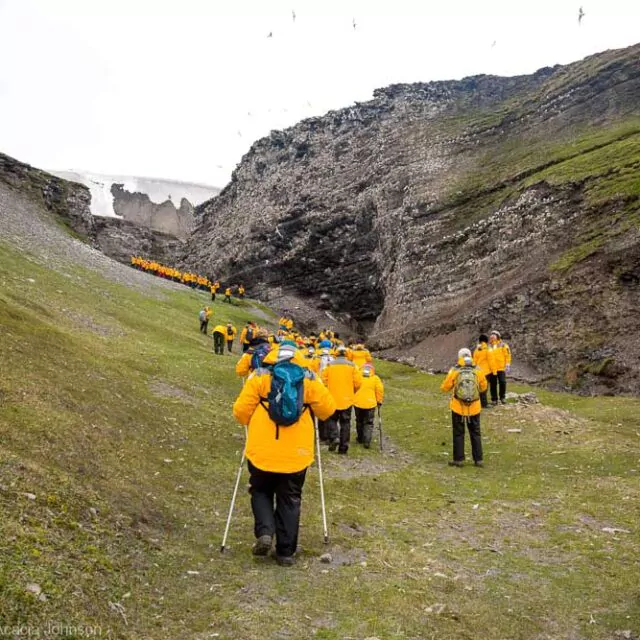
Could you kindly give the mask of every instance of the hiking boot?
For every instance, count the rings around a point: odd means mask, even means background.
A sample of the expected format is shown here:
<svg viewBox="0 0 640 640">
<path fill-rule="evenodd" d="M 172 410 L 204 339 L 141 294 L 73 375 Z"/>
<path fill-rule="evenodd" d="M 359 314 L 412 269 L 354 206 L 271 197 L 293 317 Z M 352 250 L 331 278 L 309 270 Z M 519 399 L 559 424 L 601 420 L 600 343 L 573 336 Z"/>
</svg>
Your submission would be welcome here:
<svg viewBox="0 0 640 640">
<path fill-rule="evenodd" d="M 266 556 L 271 549 L 272 543 L 272 536 L 268 535 L 261 535 L 257 540 L 253 546 L 252 550 L 253 556 Z"/>
<path fill-rule="evenodd" d="M 474 465 L 477 467 L 484 467 L 484 462 L 481 460 L 477 461 L 474 461 Z"/>
<path fill-rule="evenodd" d="M 502 405 L 506 405 L 506 400 L 502 399 L 500 401 L 501 406 Z"/>
<path fill-rule="evenodd" d="M 295 565 L 295 558 L 292 556 L 282 556 L 276 555 L 276 561 L 278 565 L 283 566 L 291 566 Z"/>
<path fill-rule="evenodd" d="M 363 443 L 364 448 L 366 449 L 370 449 L 371 444 L 369 443 L 371 442 L 367 442 Z"/>
<path fill-rule="evenodd" d="M 453 461 L 448 461 L 448 466 L 455 467 L 463 467 L 464 465 L 464 461 L 455 461 L 451 460 Z"/>
<path fill-rule="evenodd" d="M 336 451 L 337 447 L 338 447 L 339 441 L 332 441 L 329 443 L 328 450 L 328 451 L 332 452 Z"/>
<path fill-rule="evenodd" d="M 348 448 L 346 448 L 340 447 L 338 450 L 338 454 L 345 455 L 347 454 L 348 450 Z"/>
</svg>

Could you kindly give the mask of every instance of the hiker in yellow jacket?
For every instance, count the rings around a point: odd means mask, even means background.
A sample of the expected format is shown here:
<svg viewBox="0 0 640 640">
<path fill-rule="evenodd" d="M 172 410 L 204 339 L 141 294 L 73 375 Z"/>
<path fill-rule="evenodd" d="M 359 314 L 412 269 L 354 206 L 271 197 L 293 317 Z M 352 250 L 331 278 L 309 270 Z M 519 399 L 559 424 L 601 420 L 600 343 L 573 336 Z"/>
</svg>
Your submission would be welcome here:
<svg viewBox="0 0 640 640">
<path fill-rule="evenodd" d="M 240 299 L 244 298 L 245 294 L 245 289 L 243 285 L 244 284 L 240 284 L 238 288 L 238 295 Z"/>
<path fill-rule="evenodd" d="M 228 322 L 225 329 L 225 336 L 228 352 L 232 354 L 232 349 L 234 340 L 236 335 L 237 335 L 237 331 L 236 327 L 231 323 L 233 322 Z"/>
<path fill-rule="evenodd" d="M 488 355 L 492 368 L 492 373 L 489 379 L 490 392 L 492 405 L 496 406 L 499 400 L 501 404 L 505 404 L 506 400 L 506 375 L 510 372 L 511 358 L 511 353 L 509 345 L 503 341 L 499 332 L 494 330 L 490 332 L 489 339 Z"/>
<path fill-rule="evenodd" d="M 485 334 L 481 334 L 477 345 L 473 353 L 473 364 L 479 367 L 489 382 L 492 375 L 496 375 L 497 372 L 495 368 L 493 353 L 490 352 L 488 346 L 489 339 Z M 486 390 L 480 393 L 481 408 L 487 408 L 488 405 L 487 392 Z"/>
<path fill-rule="evenodd" d="M 267 368 L 259 368 L 247 380 L 233 407 L 233 413 L 240 424 L 248 425 L 248 435 L 245 449 L 250 475 L 250 491 L 256 541 L 253 548 L 253 555 L 266 556 L 270 551 L 274 534 L 276 539 L 276 560 L 280 565 L 289 566 L 295 563 L 294 555 L 296 551 L 299 527 L 302 490 L 307 469 L 314 460 L 314 415 L 321 419 L 328 419 L 335 412 L 335 403 L 330 393 L 318 379 L 312 371 L 303 369 L 303 409 L 298 420 L 290 426 L 278 427 L 270 417 L 268 409 L 268 399 L 271 389 L 274 373 Z M 271 352 L 264 359 L 265 364 L 273 365 L 286 363 L 294 357 L 296 350 L 294 345 L 281 345 L 279 349 Z"/>
<path fill-rule="evenodd" d="M 242 330 L 240 336 L 240 342 L 243 353 L 247 351 L 258 329 L 256 323 L 252 321 L 248 321 L 246 325 Z"/>
<path fill-rule="evenodd" d="M 208 323 L 211 316 L 211 309 L 206 305 L 199 313 L 200 326 L 200 330 L 205 336 L 208 332 Z"/>
<path fill-rule="evenodd" d="M 346 349 L 342 346 L 338 351 L 338 356 L 323 368 L 321 374 L 322 381 L 326 385 L 336 402 L 336 411 L 326 425 L 326 430 L 329 441 L 329 451 L 335 451 L 338 447 L 338 453 L 343 454 L 348 453 L 351 425 L 351 415 L 356 393 L 362 384 L 362 375 L 359 369 L 349 360 L 345 356 Z"/>
<path fill-rule="evenodd" d="M 471 442 L 473 460 L 476 466 L 483 467 L 483 455 L 480 425 L 480 418 L 481 408 L 480 393 L 487 390 L 487 382 L 485 376 L 479 368 L 473 364 L 471 352 L 466 347 L 458 351 L 458 364 L 450 370 L 441 387 L 442 392 L 452 392 L 450 403 L 453 433 L 453 460 L 449 462 L 450 466 L 463 467 L 465 458 L 464 450 L 465 434 L 465 423 L 468 428 Z"/>
<path fill-rule="evenodd" d="M 212 332 L 213 343 L 213 347 L 214 353 L 220 355 L 224 355 L 224 343 L 225 339 L 226 329 L 225 325 L 220 324 L 215 326 Z"/>
<path fill-rule="evenodd" d="M 379 376 L 375 374 L 375 371 L 372 365 L 366 364 L 362 368 L 362 383 L 355 395 L 354 401 L 356 424 L 357 442 L 363 445 L 366 449 L 370 448 L 374 425 L 375 413 L 376 408 L 382 405 L 384 398 L 384 386 Z"/>
<path fill-rule="evenodd" d="M 356 344 L 350 351 L 350 358 L 354 363 L 357 367 L 361 368 L 367 364 L 373 364 L 373 359 L 368 349 L 362 344 Z"/>
<path fill-rule="evenodd" d="M 225 295 L 223 302 L 225 302 L 231 304 L 232 300 L 231 299 L 232 295 L 232 291 L 231 287 L 227 287 L 225 290 L 224 297 Z"/>
<path fill-rule="evenodd" d="M 210 285 L 211 301 L 215 301 L 216 296 L 217 292 L 220 287 L 220 283 L 217 281 Z"/>
</svg>

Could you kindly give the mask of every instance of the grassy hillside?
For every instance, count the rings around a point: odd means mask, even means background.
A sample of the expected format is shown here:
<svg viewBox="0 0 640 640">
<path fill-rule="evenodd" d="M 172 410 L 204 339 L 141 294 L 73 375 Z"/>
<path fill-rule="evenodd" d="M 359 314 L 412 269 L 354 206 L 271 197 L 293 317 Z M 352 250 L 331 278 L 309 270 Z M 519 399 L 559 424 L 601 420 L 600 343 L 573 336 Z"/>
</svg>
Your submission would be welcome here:
<svg viewBox="0 0 640 640">
<path fill-rule="evenodd" d="M 82 637 L 89 631 L 117 638 L 612 638 L 616 631 L 640 630 L 640 519 L 640 400 L 608 398 L 588 399 L 541 392 L 542 406 L 507 406 L 483 415 L 487 468 L 449 469 L 450 431 L 446 399 L 438 390 L 440 379 L 395 364 L 379 364 L 389 395 L 384 411 L 387 452 L 351 450 L 349 457 L 324 456 L 333 564 L 318 562 L 324 551 L 316 470 L 309 473 L 304 498 L 299 564 L 290 570 L 251 557 L 252 520 L 246 491 L 240 491 L 227 554 L 219 555 L 219 546 L 244 434 L 231 418 L 231 404 L 241 384 L 232 371 L 236 358 L 212 355 L 210 342 L 198 333 L 197 312 L 206 299 L 205 294 L 150 288 L 148 295 L 112 283 L 85 269 L 51 272 L 0 243 L 0 505 L 0 621 L 3 626 L 28 625 L 41 633 L 54 623 L 67 626 L 67 637 Z M 256 312 L 250 305 L 232 308 L 217 301 L 213 320 L 234 320 L 238 325 Z"/>
</svg>

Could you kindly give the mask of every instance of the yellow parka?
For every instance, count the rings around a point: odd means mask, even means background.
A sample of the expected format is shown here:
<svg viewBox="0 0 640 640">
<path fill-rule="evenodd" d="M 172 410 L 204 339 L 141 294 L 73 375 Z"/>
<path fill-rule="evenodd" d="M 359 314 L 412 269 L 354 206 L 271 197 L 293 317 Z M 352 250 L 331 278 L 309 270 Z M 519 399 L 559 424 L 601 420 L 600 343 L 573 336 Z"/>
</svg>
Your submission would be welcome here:
<svg viewBox="0 0 640 640">
<path fill-rule="evenodd" d="M 374 372 L 369 375 L 363 375 L 361 386 L 355 395 L 354 406 L 361 409 L 370 409 L 375 408 L 378 404 L 382 404 L 384 399 L 384 387 L 382 381 Z"/>
<path fill-rule="evenodd" d="M 321 377 L 324 384 L 328 388 L 336 402 L 336 409 L 343 410 L 353 406 L 355 397 L 355 393 L 360 387 L 362 383 L 362 375 L 359 369 L 351 361 L 344 357 L 337 357 L 322 370 Z"/>
<path fill-rule="evenodd" d="M 350 352 L 351 357 L 350 358 L 354 363 L 357 367 L 362 368 L 366 364 L 373 364 L 373 359 L 370 352 L 366 349 L 355 349 Z"/>
<path fill-rule="evenodd" d="M 228 341 L 232 341 L 234 340 L 236 335 L 237 335 L 237 330 L 235 326 L 231 325 L 231 326 L 227 325 L 226 327 L 225 325 L 225 332 L 226 340 Z"/>
<path fill-rule="evenodd" d="M 279 473 L 293 473 L 301 471 L 311 465 L 314 459 L 314 425 L 312 413 L 321 420 L 326 420 L 333 414 L 336 408 L 334 399 L 312 371 L 307 370 L 303 381 L 304 393 L 304 404 L 309 406 L 311 411 L 306 407 L 298 422 L 293 425 L 276 429 L 276 424 L 270 419 L 267 409 L 260 403 L 266 401 L 271 387 L 271 375 L 269 370 L 260 368 L 247 380 L 233 407 L 233 413 L 239 423 L 248 425 L 248 436 L 246 446 L 246 457 L 256 467 L 264 471 Z"/>
<path fill-rule="evenodd" d="M 313 371 L 314 373 L 319 374 L 320 360 L 313 355 L 308 355 L 308 354 L 304 356 L 304 366 L 309 369 Z"/>
<path fill-rule="evenodd" d="M 463 416 L 471 416 L 480 414 L 481 410 L 481 401 L 479 399 L 467 405 L 454 397 L 453 392 L 452 394 L 449 407 L 453 412 Z M 460 359 L 457 366 L 452 368 L 443 382 L 441 386 L 441 391 L 445 392 L 449 392 L 454 390 L 457 378 L 464 363 L 462 359 Z M 478 367 L 474 367 L 474 371 L 477 379 L 479 391 L 484 393 L 487 389 L 487 381 L 485 375 Z"/>
<path fill-rule="evenodd" d="M 226 332 L 226 326 L 224 325 L 216 325 L 213 329 L 211 333 L 218 333 L 225 334 Z"/>
<path fill-rule="evenodd" d="M 508 344 L 501 340 L 490 343 L 488 348 L 490 360 L 495 368 L 496 371 L 504 371 L 506 367 L 511 364 L 511 352 Z"/>
<path fill-rule="evenodd" d="M 250 374 L 251 370 L 251 362 L 252 354 L 246 351 L 241 357 L 237 363 L 235 368 L 236 374 L 240 377 L 245 378 Z"/>
<path fill-rule="evenodd" d="M 226 288 L 224 295 L 230 297 L 232 296 L 232 289 L 230 288 Z"/>
<path fill-rule="evenodd" d="M 485 342 L 480 342 L 474 351 L 473 356 L 473 364 L 479 367 L 485 376 L 491 374 L 495 375 L 497 371 L 495 367 L 495 359 L 492 352 L 489 351 L 488 344 Z"/>
</svg>

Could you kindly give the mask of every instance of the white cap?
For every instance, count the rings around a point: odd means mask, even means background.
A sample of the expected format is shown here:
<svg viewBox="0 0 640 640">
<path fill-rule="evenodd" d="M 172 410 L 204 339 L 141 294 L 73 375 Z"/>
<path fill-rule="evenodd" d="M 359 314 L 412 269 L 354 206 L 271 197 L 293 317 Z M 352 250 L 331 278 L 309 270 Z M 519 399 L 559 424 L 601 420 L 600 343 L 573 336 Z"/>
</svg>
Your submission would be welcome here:
<svg viewBox="0 0 640 640">
<path fill-rule="evenodd" d="M 471 351 L 467 348 L 463 348 L 459 350 L 458 354 L 458 358 L 463 359 L 471 359 L 472 355 L 471 356 Z"/>
</svg>

